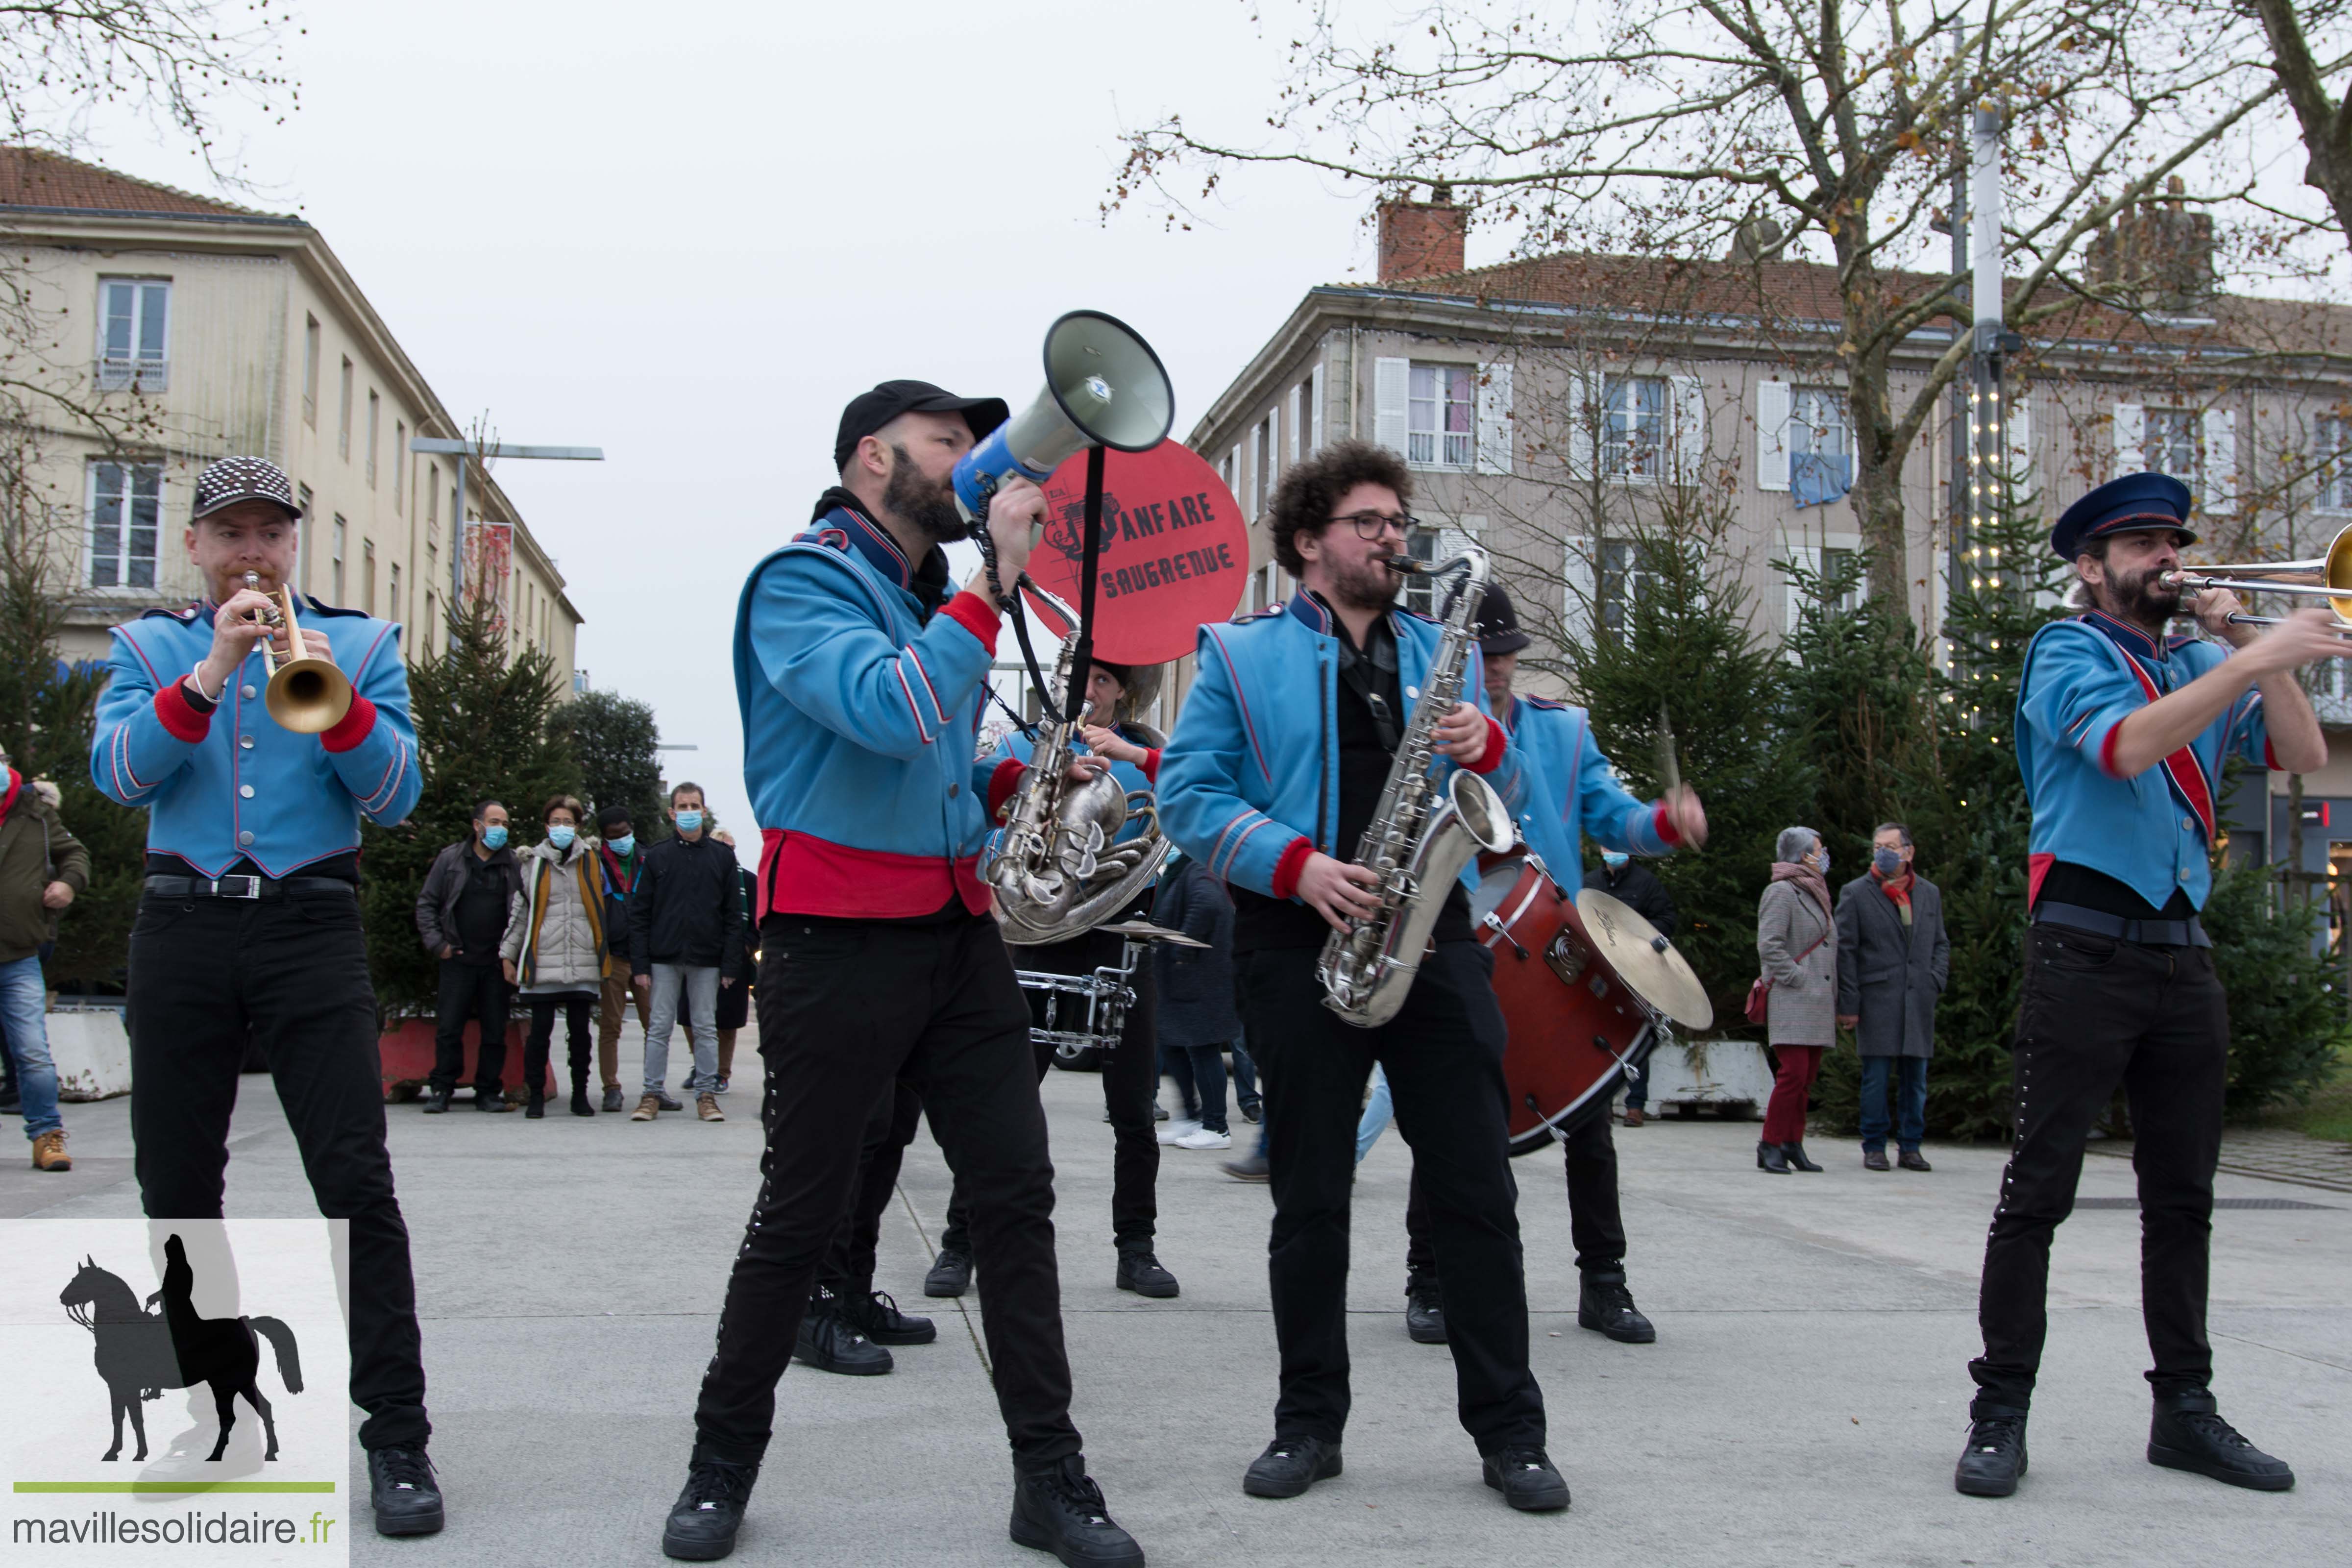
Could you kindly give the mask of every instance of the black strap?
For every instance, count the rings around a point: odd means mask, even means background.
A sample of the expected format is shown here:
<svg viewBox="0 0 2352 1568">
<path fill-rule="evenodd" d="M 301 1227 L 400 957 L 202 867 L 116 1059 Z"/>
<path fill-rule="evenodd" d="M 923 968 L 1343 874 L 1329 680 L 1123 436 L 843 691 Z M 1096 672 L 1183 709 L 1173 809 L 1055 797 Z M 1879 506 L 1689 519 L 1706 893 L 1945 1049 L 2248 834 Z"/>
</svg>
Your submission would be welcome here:
<svg viewBox="0 0 2352 1568">
<path fill-rule="evenodd" d="M 2195 915 L 2185 921 L 2128 919 L 2083 906 L 2044 900 L 2034 907 L 2032 923 L 2081 931 L 2141 945 L 2185 947 L 2210 947 L 2212 943 Z"/>
<path fill-rule="evenodd" d="M 278 879 L 233 873 L 214 879 L 152 875 L 143 880 L 146 894 L 165 899 L 216 898 L 233 900 L 268 899 L 290 894 L 326 893 L 357 894 L 355 884 L 340 879 L 320 877 L 295 877 Z"/>
<path fill-rule="evenodd" d="M 1402 742 L 1402 719 L 1370 672 L 1375 668 L 1385 673 L 1397 674 L 1397 656 L 1393 639 L 1381 637 L 1376 625 L 1364 650 L 1357 650 L 1342 630 L 1339 638 L 1339 673 L 1370 710 L 1383 751 L 1393 753 Z"/>
</svg>

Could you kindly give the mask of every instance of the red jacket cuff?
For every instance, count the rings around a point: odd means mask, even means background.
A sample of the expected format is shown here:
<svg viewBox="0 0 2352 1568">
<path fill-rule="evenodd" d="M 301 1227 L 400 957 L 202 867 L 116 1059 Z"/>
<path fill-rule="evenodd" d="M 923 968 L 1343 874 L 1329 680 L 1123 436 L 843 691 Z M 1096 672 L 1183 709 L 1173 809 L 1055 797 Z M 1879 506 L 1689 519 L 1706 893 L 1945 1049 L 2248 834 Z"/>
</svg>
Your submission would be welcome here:
<svg viewBox="0 0 2352 1568">
<path fill-rule="evenodd" d="M 208 733 L 211 712 L 198 710 L 188 700 L 181 681 L 175 680 L 159 689 L 155 695 L 154 706 L 159 721 L 168 733 L 185 743 L 203 742 Z"/>
<path fill-rule="evenodd" d="M 375 725 L 378 711 L 373 703 L 363 696 L 354 693 L 351 706 L 342 719 L 320 734 L 320 742 L 330 753 L 349 752 L 365 740 Z"/>
<path fill-rule="evenodd" d="M 1472 773 L 1483 775 L 1493 772 L 1502 762 L 1507 743 L 1507 732 L 1490 716 L 1486 721 L 1488 727 L 1487 746 L 1477 763 L 1463 764 Z"/>
<path fill-rule="evenodd" d="M 2266 768 L 2272 771 L 2284 771 L 2276 758 L 2275 753 L 2269 741 L 2266 737 L 2264 748 L 2264 762 Z"/>
<path fill-rule="evenodd" d="M 962 626 L 992 654 L 996 646 L 1002 617 L 995 606 L 977 593 L 967 590 L 960 593 L 944 607 L 943 613 Z"/>
<path fill-rule="evenodd" d="M 2110 728 L 2100 747 L 2097 761 L 2097 764 L 2101 772 L 2110 777 L 2121 777 L 2115 761 L 2115 752 L 2122 726 L 2119 722 Z"/>
<path fill-rule="evenodd" d="M 1683 842 L 1674 823 L 1666 802 L 1662 799 L 1656 803 L 1654 811 L 1654 829 L 1664 842 L 1671 847 L 1679 847 Z"/>
<path fill-rule="evenodd" d="M 1159 748 L 1147 748 L 1141 769 L 1148 782 L 1156 786 L 1157 775 L 1162 759 L 1162 751 Z"/>
<path fill-rule="evenodd" d="M 1302 834 L 1289 844 L 1278 860 L 1271 878 L 1272 895 L 1278 899 L 1287 899 L 1295 895 L 1298 880 L 1307 859 L 1314 853 L 1314 846 L 1308 837 Z"/>
<path fill-rule="evenodd" d="M 987 817 L 992 822 L 997 821 L 1006 803 L 1017 789 L 1022 776 L 1027 770 L 1027 765 L 1014 759 L 1006 759 L 999 763 L 990 775 L 987 798 Z"/>
</svg>

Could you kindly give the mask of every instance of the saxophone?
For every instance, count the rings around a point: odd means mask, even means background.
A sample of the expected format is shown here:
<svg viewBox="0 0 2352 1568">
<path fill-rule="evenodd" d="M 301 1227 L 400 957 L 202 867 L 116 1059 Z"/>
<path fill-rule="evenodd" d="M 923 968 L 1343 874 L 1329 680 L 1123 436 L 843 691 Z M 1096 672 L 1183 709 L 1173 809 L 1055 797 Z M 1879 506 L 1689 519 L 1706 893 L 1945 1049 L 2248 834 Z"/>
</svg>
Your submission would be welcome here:
<svg viewBox="0 0 2352 1568">
<path fill-rule="evenodd" d="M 994 891 L 994 912 L 1008 944 L 1045 944 L 1081 934 L 1125 910 L 1156 878 L 1173 847 L 1160 832 L 1155 801 L 1149 791 L 1127 792 L 1108 770 L 1079 784 L 1066 777 L 1080 725 L 1091 713 L 1070 721 L 1041 721 L 1024 783 L 1010 802 L 1007 821 L 985 873 Z M 1051 684 L 1055 701 L 1065 704 L 1073 682 L 1076 637 L 1064 640 Z M 1053 595 L 1029 584 L 1025 589 L 1075 627 L 1078 616 Z M 1144 818 L 1143 831 L 1125 843 L 1113 842 L 1130 819 Z"/>
<path fill-rule="evenodd" d="M 1475 854 L 1507 851 L 1517 837 L 1511 816 L 1491 784 L 1465 769 L 1454 769 L 1442 789 L 1431 777 L 1436 726 L 1459 700 L 1473 645 L 1472 626 L 1491 571 L 1486 552 L 1475 548 L 1433 567 L 1392 555 L 1390 569 L 1438 579 L 1457 574 L 1462 578 L 1441 620 L 1442 634 L 1392 763 L 1378 807 L 1358 847 L 1355 863 L 1377 874 L 1378 911 L 1328 937 L 1318 966 L 1327 1005 L 1357 1027 L 1376 1027 L 1392 1019 L 1404 1003 L 1451 886 Z"/>
</svg>

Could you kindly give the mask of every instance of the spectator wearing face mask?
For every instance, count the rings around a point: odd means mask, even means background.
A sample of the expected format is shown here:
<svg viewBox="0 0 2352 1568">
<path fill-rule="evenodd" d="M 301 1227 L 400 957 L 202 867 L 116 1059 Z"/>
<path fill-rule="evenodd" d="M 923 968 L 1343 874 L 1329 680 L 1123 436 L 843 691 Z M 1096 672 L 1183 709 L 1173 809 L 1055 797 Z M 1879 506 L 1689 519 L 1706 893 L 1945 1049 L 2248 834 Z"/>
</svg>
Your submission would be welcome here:
<svg viewBox="0 0 2352 1568">
<path fill-rule="evenodd" d="M 415 907 L 415 921 L 425 947 L 440 961 L 436 1060 L 424 1106 L 425 1113 L 446 1113 L 463 1068 L 463 1030 L 469 1018 L 478 1022 L 478 1046 L 474 1084 L 478 1110 L 507 1112 L 502 1088 L 509 994 L 500 960 L 500 947 L 513 899 L 522 890 L 521 870 L 509 845 L 509 815 L 503 804 L 488 798 L 474 807 L 471 836 L 446 847 L 438 854 L 420 889 Z"/>
<path fill-rule="evenodd" d="M 1600 870 L 1588 873 L 1585 883 L 1626 904 L 1664 935 L 1672 937 L 1676 928 L 1676 910 L 1670 896 L 1653 872 L 1621 850 L 1601 849 Z M 1634 1129 L 1644 1124 L 1650 1076 L 1646 1070 L 1629 1083 L 1624 1093 L 1623 1126 Z"/>
<path fill-rule="evenodd" d="M 629 903 L 633 984 L 649 997 L 643 1091 L 632 1121 L 655 1121 L 662 1106 L 669 1048 L 683 999 L 689 1007 L 697 1116 L 701 1121 L 724 1121 L 714 1093 L 718 1074 L 717 1008 L 720 991 L 742 984 L 742 919 L 740 870 L 733 849 L 709 836 L 705 799 L 699 785 L 685 782 L 673 787 L 669 809 L 676 833 L 650 847 Z"/>
<path fill-rule="evenodd" d="M 606 940 L 613 961 L 602 984 L 598 1010 L 597 1065 L 602 1087 L 601 1111 L 616 1113 L 626 1109 L 618 1072 L 618 1039 L 626 1011 L 633 999 L 642 1030 L 648 1024 L 646 992 L 633 990 L 630 982 L 630 920 L 626 903 L 642 868 L 645 851 L 636 837 L 629 809 L 609 805 L 597 814 L 602 843 L 596 849 L 604 900 Z"/>
<path fill-rule="evenodd" d="M 1776 1077 L 1758 1151 L 1758 1168 L 1774 1173 L 1822 1170 L 1802 1150 L 1810 1089 L 1825 1049 L 1833 1044 L 1838 985 L 1835 927 L 1825 878 L 1832 859 L 1818 832 L 1806 826 L 1790 826 L 1780 834 L 1769 881 L 1759 899 L 1757 946 L 1764 977 L 1769 982 L 1768 1040 L 1776 1061 Z"/>
<path fill-rule="evenodd" d="M 1887 1098 L 1890 1076 L 1896 1081 L 1894 1123 L 1901 1168 L 1924 1173 L 1931 1168 L 1919 1149 L 1925 1131 L 1927 1064 L 1933 1054 L 1935 1007 L 1948 974 L 1948 946 L 1937 887 L 1915 874 L 1913 840 L 1906 826 L 1890 821 L 1875 829 L 1871 870 L 1842 889 L 1837 907 L 1840 1026 L 1855 1031 L 1862 1061 L 1860 1108 L 1864 1165 L 1874 1172 L 1889 1170 L 1885 1143 L 1890 1128 Z"/>
<path fill-rule="evenodd" d="M 611 963 L 604 924 L 604 904 L 591 842 L 579 837 L 578 824 L 585 809 L 576 797 L 558 794 L 542 809 L 543 839 L 523 853 L 524 885 L 512 900 L 501 950 L 506 983 L 518 987 L 531 1014 L 524 1062 L 527 1119 L 542 1119 L 554 1015 L 560 1005 L 565 1015 L 572 1114 L 585 1118 L 597 1114 L 588 1100 L 589 1016 Z"/>
</svg>

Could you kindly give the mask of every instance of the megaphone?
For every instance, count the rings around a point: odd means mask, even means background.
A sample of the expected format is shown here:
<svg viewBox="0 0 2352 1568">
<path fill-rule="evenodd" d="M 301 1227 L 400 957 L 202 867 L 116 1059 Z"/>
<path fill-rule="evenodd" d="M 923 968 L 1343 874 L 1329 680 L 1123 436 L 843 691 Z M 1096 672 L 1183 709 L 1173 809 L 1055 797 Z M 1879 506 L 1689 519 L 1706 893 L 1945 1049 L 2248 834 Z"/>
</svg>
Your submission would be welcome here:
<svg viewBox="0 0 2352 1568">
<path fill-rule="evenodd" d="M 1071 456 L 1094 444 L 1126 452 L 1146 451 L 1166 437 L 1173 419 L 1173 388 L 1157 354 L 1131 328 L 1103 312 L 1082 309 L 1061 316 L 1046 332 L 1044 347 L 1045 386 L 1029 406 L 996 429 L 958 461 L 951 477 L 955 498 L 966 520 L 975 520 L 1002 481 L 1016 474 L 1042 484 Z"/>
</svg>

